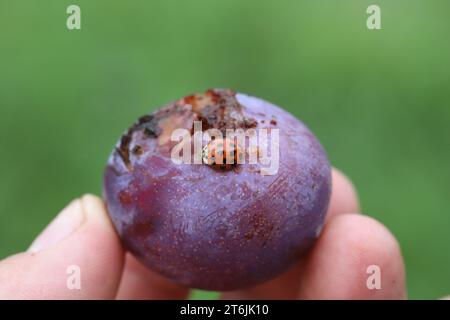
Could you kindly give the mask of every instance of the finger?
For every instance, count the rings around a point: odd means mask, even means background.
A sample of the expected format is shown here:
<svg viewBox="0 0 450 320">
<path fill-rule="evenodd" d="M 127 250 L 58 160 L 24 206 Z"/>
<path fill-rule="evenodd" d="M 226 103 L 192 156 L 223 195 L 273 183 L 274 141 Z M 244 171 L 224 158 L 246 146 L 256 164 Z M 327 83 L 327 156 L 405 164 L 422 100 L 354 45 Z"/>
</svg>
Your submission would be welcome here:
<svg viewBox="0 0 450 320">
<path fill-rule="evenodd" d="M 74 201 L 59 214 L 33 243 L 27 252 L 15 255 L 0 262 L 0 299 L 111 299 L 116 295 L 123 267 L 123 252 L 119 240 L 107 215 L 102 200 L 89 194 L 79 199 Z"/>
<path fill-rule="evenodd" d="M 404 265 L 399 246 L 392 234 L 381 224 L 375 220 L 366 216 L 351 214 L 345 214 L 334 218 L 326 226 L 319 240 L 304 262 L 300 280 L 299 298 L 306 299 L 401 299 L 406 298 Z"/>
<path fill-rule="evenodd" d="M 257 286 L 243 290 L 233 291 L 223 293 L 222 298 L 225 299 L 295 299 L 298 295 L 300 274 L 302 269 L 301 261 L 289 270 L 272 280 Z M 349 179 L 337 169 L 332 169 L 332 192 L 327 217 L 327 221 L 331 217 L 350 212 L 359 212 L 359 203 L 355 189 Z"/>
<path fill-rule="evenodd" d="M 343 173 L 339 170 L 333 167 L 332 172 L 332 191 L 329 208 L 327 214 L 327 221 L 340 214 L 347 213 L 356 213 L 360 212 L 360 207 L 357 193 L 355 188 L 353 184 L 349 178 Z"/>
<path fill-rule="evenodd" d="M 128 253 L 126 256 L 125 268 L 118 292 L 117 299 L 134 299 L 138 300 L 151 299 L 186 299 L 189 293 L 189 289 L 178 285 L 159 275 L 151 271 L 139 262 L 135 257 Z"/>
</svg>

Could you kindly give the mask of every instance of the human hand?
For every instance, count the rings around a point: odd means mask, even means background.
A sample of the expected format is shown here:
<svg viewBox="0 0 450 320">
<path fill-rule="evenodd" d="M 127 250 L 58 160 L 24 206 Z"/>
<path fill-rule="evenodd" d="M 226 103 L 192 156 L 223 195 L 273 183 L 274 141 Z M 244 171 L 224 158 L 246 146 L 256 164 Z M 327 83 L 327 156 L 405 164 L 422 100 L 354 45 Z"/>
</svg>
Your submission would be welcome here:
<svg viewBox="0 0 450 320">
<path fill-rule="evenodd" d="M 132 256 L 125 253 L 101 200 L 93 195 L 86 195 L 69 204 L 34 241 L 28 251 L 10 257 L 0 262 L 0 299 L 183 299 L 188 297 L 189 289 L 175 284 L 147 269 Z M 333 183 L 331 200 L 325 226 L 320 237 L 312 249 L 299 263 L 283 274 L 268 282 L 248 289 L 223 293 L 221 298 L 228 299 L 401 299 L 406 298 L 404 266 L 398 243 L 389 231 L 377 221 L 361 214 L 356 193 L 350 181 L 339 171 L 333 170 L 332 179 Z M 371 289 L 367 288 L 367 267 L 377 265 L 381 272 L 381 289 Z M 67 284 L 70 266 L 76 266 L 80 272 L 80 289 L 70 289 Z"/>
</svg>

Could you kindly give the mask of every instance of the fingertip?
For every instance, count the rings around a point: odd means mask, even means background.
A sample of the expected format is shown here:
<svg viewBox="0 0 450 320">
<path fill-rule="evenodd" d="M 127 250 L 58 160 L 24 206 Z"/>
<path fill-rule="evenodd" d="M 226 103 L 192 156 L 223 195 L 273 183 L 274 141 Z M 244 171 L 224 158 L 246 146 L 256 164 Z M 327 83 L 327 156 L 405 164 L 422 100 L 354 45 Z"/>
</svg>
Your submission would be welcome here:
<svg viewBox="0 0 450 320">
<path fill-rule="evenodd" d="M 386 227 L 374 219 L 366 216 L 354 214 L 345 214 L 334 218 L 326 226 L 321 237 L 311 253 L 306 259 L 304 272 L 301 279 L 300 297 L 314 299 L 402 299 L 406 297 L 404 264 L 399 245 L 395 238 Z M 371 278 L 372 273 L 376 275 L 380 278 Z M 380 282 L 373 285 L 372 280 Z"/>
<path fill-rule="evenodd" d="M 94 220 L 101 223 L 108 228 L 112 227 L 112 224 L 105 207 L 103 200 L 96 196 L 92 194 L 85 194 L 80 198 L 80 202 L 82 206 L 84 213 L 88 219 Z"/>
<path fill-rule="evenodd" d="M 116 295 L 122 273 L 124 254 L 118 237 L 109 219 L 103 204 L 99 198 L 92 195 L 86 195 L 79 199 L 75 200 L 59 214 L 34 243 L 29 252 L 16 255 L 0 262 L 0 268 L 3 279 L 0 283 L 0 297 L 14 299 L 113 299 Z M 72 276 L 79 280 L 79 287 L 70 287 L 69 282 Z"/>
<path fill-rule="evenodd" d="M 35 239 L 27 250 L 30 253 L 36 253 L 52 246 L 63 240 L 69 236 L 84 224 L 86 220 L 86 217 L 83 209 L 81 199 L 75 199 L 68 204 L 49 224 Z"/>
<path fill-rule="evenodd" d="M 331 194 L 330 203 L 327 216 L 327 220 L 329 220 L 336 216 L 340 214 L 347 213 L 356 213 L 360 212 L 360 208 L 357 191 L 352 182 L 344 173 L 334 167 L 332 170 L 332 190 Z"/>
</svg>

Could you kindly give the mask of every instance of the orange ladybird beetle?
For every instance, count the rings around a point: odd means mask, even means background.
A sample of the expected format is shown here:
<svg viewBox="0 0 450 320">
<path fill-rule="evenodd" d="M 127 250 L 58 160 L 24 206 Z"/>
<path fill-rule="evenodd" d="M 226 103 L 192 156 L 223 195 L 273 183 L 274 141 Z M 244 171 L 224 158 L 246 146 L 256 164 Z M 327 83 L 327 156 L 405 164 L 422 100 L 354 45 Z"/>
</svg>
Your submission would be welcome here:
<svg viewBox="0 0 450 320">
<path fill-rule="evenodd" d="M 238 163 L 238 155 L 242 160 L 242 154 L 238 148 L 237 144 L 232 140 L 227 138 L 223 139 L 218 138 L 210 141 L 209 143 L 204 146 L 202 154 L 203 162 L 209 165 L 214 165 L 214 167 L 222 169 L 230 169 L 234 165 Z"/>
</svg>

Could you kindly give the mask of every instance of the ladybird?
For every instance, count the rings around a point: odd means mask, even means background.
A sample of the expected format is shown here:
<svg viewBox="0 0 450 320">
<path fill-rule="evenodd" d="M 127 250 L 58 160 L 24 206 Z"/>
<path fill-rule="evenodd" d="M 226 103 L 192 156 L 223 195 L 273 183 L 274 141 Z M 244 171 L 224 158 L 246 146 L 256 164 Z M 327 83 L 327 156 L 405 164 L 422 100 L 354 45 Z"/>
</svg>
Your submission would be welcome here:
<svg viewBox="0 0 450 320">
<path fill-rule="evenodd" d="M 202 154 L 202 159 L 205 164 L 212 165 L 217 168 L 225 169 L 229 169 L 238 162 L 238 154 L 240 157 L 240 153 L 238 149 L 237 144 L 233 141 L 227 138 L 223 139 L 218 139 L 212 140 L 204 146 Z"/>
</svg>

